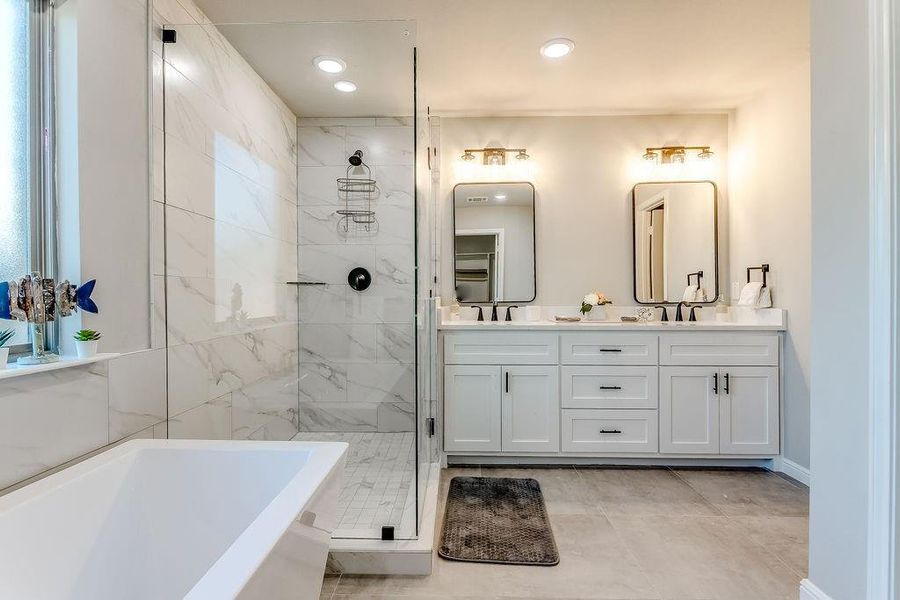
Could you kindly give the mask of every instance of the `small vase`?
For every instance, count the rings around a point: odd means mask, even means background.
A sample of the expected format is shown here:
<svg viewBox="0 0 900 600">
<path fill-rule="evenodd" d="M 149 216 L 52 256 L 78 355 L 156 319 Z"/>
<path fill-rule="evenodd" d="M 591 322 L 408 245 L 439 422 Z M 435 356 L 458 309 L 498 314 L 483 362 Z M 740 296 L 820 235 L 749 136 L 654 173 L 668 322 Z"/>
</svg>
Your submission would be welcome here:
<svg viewBox="0 0 900 600">
<path fill-rule="evenodd" d="M 98 340 L 81 341 L 77 340 L 75 343 L 77 356 L 82 359 L 91 358 L 97 355 L 98 351 Z"/>
<path fill-rule="evenodd" d="M 606 321 L 608 316 L 605 306 L 598 305 L 593 307 L 592 310 L 585 314 L 583 318 L 584 321 L 597 322 Z"/>
<path fill-rule="evenodd" d="M 6 369 L 8 361 L 9 355 L 9 347 L 2 347 L 0 350 L 0 370 Z"/>
</svg>

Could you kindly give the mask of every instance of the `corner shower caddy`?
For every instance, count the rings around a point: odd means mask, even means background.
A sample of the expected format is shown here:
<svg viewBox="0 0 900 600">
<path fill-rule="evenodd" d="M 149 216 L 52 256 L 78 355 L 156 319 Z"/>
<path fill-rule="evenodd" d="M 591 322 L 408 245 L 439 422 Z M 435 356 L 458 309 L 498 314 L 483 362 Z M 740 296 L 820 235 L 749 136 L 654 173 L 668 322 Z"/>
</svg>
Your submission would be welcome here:
<svg viewBox="0 0 900 600">
<path fill-rule="evenodd" d="M 378 230 L 378 222 L 371 204 L 377 196 L 378 190 L 375 180 L 371 176 L 371 168 L 362 160 L 363 152 L 358 149 L 348 160 L 350 164 L 347 168 L 345 177 L 336 179 L 339 199 L 344 202 L 344 208 L 335 212 L 339 215 L 338 228 L 339 232 L 347 236 L 356 235 L 374 235 Z"/>
</svg>

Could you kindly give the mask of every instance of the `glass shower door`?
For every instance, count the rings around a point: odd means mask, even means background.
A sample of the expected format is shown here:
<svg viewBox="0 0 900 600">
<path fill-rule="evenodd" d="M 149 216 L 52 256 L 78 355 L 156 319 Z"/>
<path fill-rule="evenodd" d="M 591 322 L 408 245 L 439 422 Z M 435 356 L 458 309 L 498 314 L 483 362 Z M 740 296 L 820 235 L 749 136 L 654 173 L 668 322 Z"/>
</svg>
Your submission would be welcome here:
<svg viewBox="0 0 900 600">
<path fill-rule="evenodd" d="M 251 439 L 341 440 L 351 444 L 339 504 L 337 538 L 410 539 L 417 535 L 420 407 L 417 403 L 416 140 L 413 93 L 414 22 L 385 22 L 258 24 L 209 24 L 199 18 L 193 23 L 167 26 L 176 32 L 176 42 L 164 45 L 161 73 L 165 206 L 159 220 L 165 232 L 170 436 Z M 325 55 L 341 58 L 347 69 L 338 76 L 319 71 L 313 59 Z M 338 80 L 354 81 L 356 93 L 340 92 L 334 85 Z M 349 276 L 363 268 L 368 286 Z M 360 206 L 360 191 L 369 198 Z"/>
</svg>

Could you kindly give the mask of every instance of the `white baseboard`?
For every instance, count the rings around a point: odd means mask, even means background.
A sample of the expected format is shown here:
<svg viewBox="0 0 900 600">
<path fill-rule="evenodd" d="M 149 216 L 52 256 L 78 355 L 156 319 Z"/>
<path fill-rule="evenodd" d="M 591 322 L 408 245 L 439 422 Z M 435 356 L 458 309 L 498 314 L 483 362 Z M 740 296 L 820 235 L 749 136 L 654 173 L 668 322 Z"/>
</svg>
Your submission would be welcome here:
<svg viewBox="0 0 900 600">
<path fill-rule="evenodd" d="M 814 584 L 806 578 L 801 581 L 799 597 L 800 600 L 832 600 L 830 596 L 829 596 Z"/>
<path fill-rule="evenodd" d="M 807 486 L 810 486 L 810 470 L 789 459 L 779 456 L 773 462 L 774 471 L 780 472 L 802 483 Z"/>
</svg>

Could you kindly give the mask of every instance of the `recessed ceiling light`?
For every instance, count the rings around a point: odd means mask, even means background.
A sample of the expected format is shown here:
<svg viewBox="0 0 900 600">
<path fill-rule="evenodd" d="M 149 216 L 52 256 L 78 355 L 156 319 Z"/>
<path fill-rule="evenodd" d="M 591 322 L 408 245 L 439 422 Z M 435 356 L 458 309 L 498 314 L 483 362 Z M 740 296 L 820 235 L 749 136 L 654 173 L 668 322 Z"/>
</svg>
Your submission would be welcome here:
<svg viewBox="0 0 900 600">
<path fill-rule="evenodd" d="M 567 55 L 573 50 L 575 45 L 573 41 L 565 38 L 557 38 L 548 41 L 541 47 L 540 51 L 543 56 L 554 59 L 563 57 Z"/>
<path fill-rule="evenodd" d="M 346 63 L 340 58 L 321 56 L 314 59 L 313 63 L 317 68 L 326 73 L 335 74 L 343 72 L 346 68 Z"/>
<path fill-rule="evenodd" d="M 350 81 L 341 80 L 334 83 L 334 88 L 339 91 L 347 93 L 353 92 L 357 90 L 356 84 Z"/>
</svg>

